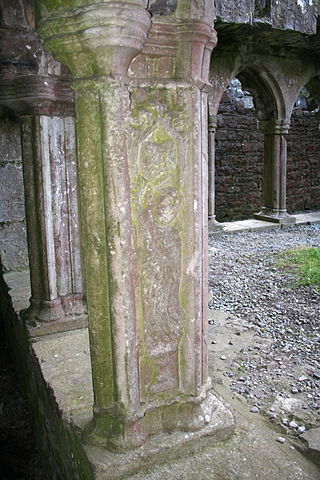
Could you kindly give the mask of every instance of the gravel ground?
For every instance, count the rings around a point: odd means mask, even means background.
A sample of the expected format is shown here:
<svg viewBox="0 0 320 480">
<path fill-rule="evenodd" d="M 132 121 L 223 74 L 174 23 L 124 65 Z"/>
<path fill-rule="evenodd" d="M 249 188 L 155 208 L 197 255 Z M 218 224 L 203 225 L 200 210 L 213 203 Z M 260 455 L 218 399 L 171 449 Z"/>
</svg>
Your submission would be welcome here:
<svg viewBox="0 0 320 480">
<path fill-rule="evenodd" d="M 320 292 L 313 287 L 297 286 L 293 275 L 283 267 L 278 267 L 277 262 L 282 251 L 300 246 L 320 247 L 320 225 L 313 225 L 252 232 L 244 232 L 232 234 L 216 234 L 209 239 L 209 286 L 211 297 L 209 308 L 213 310 L 221 310 L 246 322 L 254 332 L 252 343 L 242 348 L 240 352 L 231 358 L 221 357 L 225 362 L 224 377 L 228 377 L 228 385 L 231 390 L 247 400 L 253 411 L 259 411 L 266 414 L 290 433 L 297 435 L 310 428 L 320 426 Z"/>
</svg>

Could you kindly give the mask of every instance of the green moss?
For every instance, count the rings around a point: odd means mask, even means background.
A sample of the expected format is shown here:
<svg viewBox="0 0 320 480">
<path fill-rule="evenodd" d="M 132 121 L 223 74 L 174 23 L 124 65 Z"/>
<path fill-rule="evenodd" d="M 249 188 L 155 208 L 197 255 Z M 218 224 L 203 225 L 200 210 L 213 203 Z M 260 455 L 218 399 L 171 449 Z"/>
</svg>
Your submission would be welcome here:
<svg viewBox="0 0 320 480">
<path fill-rule="evenodd" d="M 96 413 L 93 420 L 90 425 L 88 425 L 85 431 L 85 437 L 88 442 L 93 444 L 102 446 L 107 448 L 113 451 L 117 451 L 119 449 L 118 445 L 124 435 L 124 427 L 122 422 L 105 412 L 101 413 Z"/>
</svg>

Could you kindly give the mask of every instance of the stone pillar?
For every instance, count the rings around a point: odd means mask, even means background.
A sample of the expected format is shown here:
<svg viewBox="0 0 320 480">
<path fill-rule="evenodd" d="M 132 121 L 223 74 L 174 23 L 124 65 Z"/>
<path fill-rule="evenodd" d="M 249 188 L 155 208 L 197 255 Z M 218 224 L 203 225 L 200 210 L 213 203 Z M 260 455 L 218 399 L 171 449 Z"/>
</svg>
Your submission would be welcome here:
<svg viewBox="0 0 320 480">
<path fill-rule="evenodd" d="M 215 214 L 215 136 L 217 125 L 217 116 L 209 114 L 208 119 L 208 225 L 209 231 L 222 228 L 222 224 L 217 222 Z"/>
<path fill-rule="evenodd" d="M 78 218 L 76 162 L 74 118 L 42 115 L 21 117 L 22 150 L 25 186 L 26 212 L 30 265 L 31 291 L 30 307 L 24 316 L 29 323 L 74 320 L 85 313 L 81 267 Z"/>
<path fill-rule="evenodd" d="M 4 80 L 1 91 L 0 104 L 14 111 L 21 121 L 21 139 L 24 181 L 31 288 L 30 308 L 23 315 L 29 326 L 36 327 L 31 334 L 39 334 L 62 329 L 76 328 L 86 323 L 86 309 L 84 301 L 79 232 L 75 136 L 73 95 L 68 82 L 41 76 L 31 75 L 18 77 L 9 83 Z"/>
<path fill-rule="evenodd" d="M 150 31 L 151 20 L 142 0 L 89 6 L 65 16 L 53 16 L 42 22 L 40 32 L 45 40 L 45 47 L 71 68 L 75 81 L 79 180 L 81 232 L 88 311 L 94 395 L 94 420 L 87 430 L 89 441 L 119 452 L 137 447 L 154 434 L 179 430 L 203 430 L 207 435 L 216 430 L 216 400 L 210 391 L 206 351 L 207 305 L 206 257 L 207 239 L 207 96 L 205 92 L 210 50 L 213 46 L 214 33 L 209 25 L 198 22 L 181 23 L 173 22 L 154 23 Z M 130 65 L 131 79 L 126 75 Z"/>
<path fill-rule="evenodd" d="M 264 205 L 260 213 L 253 215 L 257 219 L 269 221 L 276 223 L 286 224 L 295 223 L 295 217 L 288 215 L 286 208 L 286 174 L 287 152 L 287 143 L 285 137 L 289 130 L 289 126 L 288 122 L 281 120 L 261 121 L 259 123 L 260 128 L 264 135 L 264 178 L 263 189 Z"/>
</svg>

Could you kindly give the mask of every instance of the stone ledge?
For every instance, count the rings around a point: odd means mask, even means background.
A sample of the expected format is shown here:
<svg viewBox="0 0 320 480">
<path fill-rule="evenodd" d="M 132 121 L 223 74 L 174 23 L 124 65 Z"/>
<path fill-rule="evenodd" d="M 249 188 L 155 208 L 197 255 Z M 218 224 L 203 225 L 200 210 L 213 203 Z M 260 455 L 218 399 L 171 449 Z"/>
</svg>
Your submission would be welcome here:
<svg viewBox="0 0 320 480">
<path fill-rule="evenodd" d="M 66 423 L 71 423 L 78 429 L 80 434 L 92 418 L 93 393 L 92 388 L 88 334 L 87 328 L 33 338 L 32 343 L 33 349 L 39 362 L 44 379 L 53 391 L 57 403 L 63 419 Z M 235 423 L 232 414 L 214 394 L 209 391 L 210 399 L 214 406 L 211 422 L 204 428 L 198 431 L 190 432 L 181 431 L 170 433 L 164 433 L 150 437 L 143 446 L 125 453 L 113 453 L 106 449 L 83 443 L 84 449 L 94 471 L 94 478 L 98 480 L 118 480 L 142 470 L 189 454 L 202 448 L 227 439 L 233 434 Z M 116 478 L 114 472 L 118 472 Z"/>
</svg>

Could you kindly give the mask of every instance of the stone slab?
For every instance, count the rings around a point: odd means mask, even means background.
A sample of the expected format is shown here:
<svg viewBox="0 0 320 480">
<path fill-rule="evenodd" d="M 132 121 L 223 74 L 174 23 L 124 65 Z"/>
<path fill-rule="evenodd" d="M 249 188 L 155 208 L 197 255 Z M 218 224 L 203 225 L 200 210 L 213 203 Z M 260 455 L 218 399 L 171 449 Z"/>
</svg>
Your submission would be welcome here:
<svg viewBox="0 0 320 480">
<path fill-rule="evenodd" d="M 4 275 L 4 279 L 6 283 L 9 288 L 9 293 L 11 297 L 14 310 L 19 313 L 22 309 L 27 309 L 29 305 L 29 299 L 31 295 L 30 281 L 30 277 L 29 270 L 25 270 L 23 271 L 13 272 L 9 272 Z"/>
<path fill-rule="evenodd" d="M 320 213 L 319 211 L 315 211 L 315 212 L 296 214 L 295 213 L 296 223 L 297 225 L 310 224 L 315 224 L 320 223 Z"/>
<path fill-rule="evenodd" d="M 92 418 L 93 393 L 92 384 L 88 329 L 82 329 L 34 338 L 32 343 L 34 351 L 39 361 L 44 378 L 54 391 L 55 397 L 64 418 L 71 420 L 74 425 L 82 429 Z"/>
<path fill-rule="evenodd" d="M 306 454 L 310 456 L 313 460 L 315 462 L 320 465 L 320 428 L 314 428 L 304 433 L 300 436 L 305 445 L 305 450 Z"/>
<path fill-rule="evenodd" d="M 247 231 L 253 231 L 280 228 L 287 225 L 287 224 L 274 223 L 269 221 L 265 221 L 256 219 L 249 219 L 245 220 L 230 222 L 225 222 L 220 224 L 224 228 L 220 229 L 209 229 L 209 236 L 221 233 L 233 233 Z M 296 214 L 291 218 L 295 218 L 295 225 L 304 225 L 315 224 L 320 223 L 320 211 L 315 212 Z"/>
</svg>

